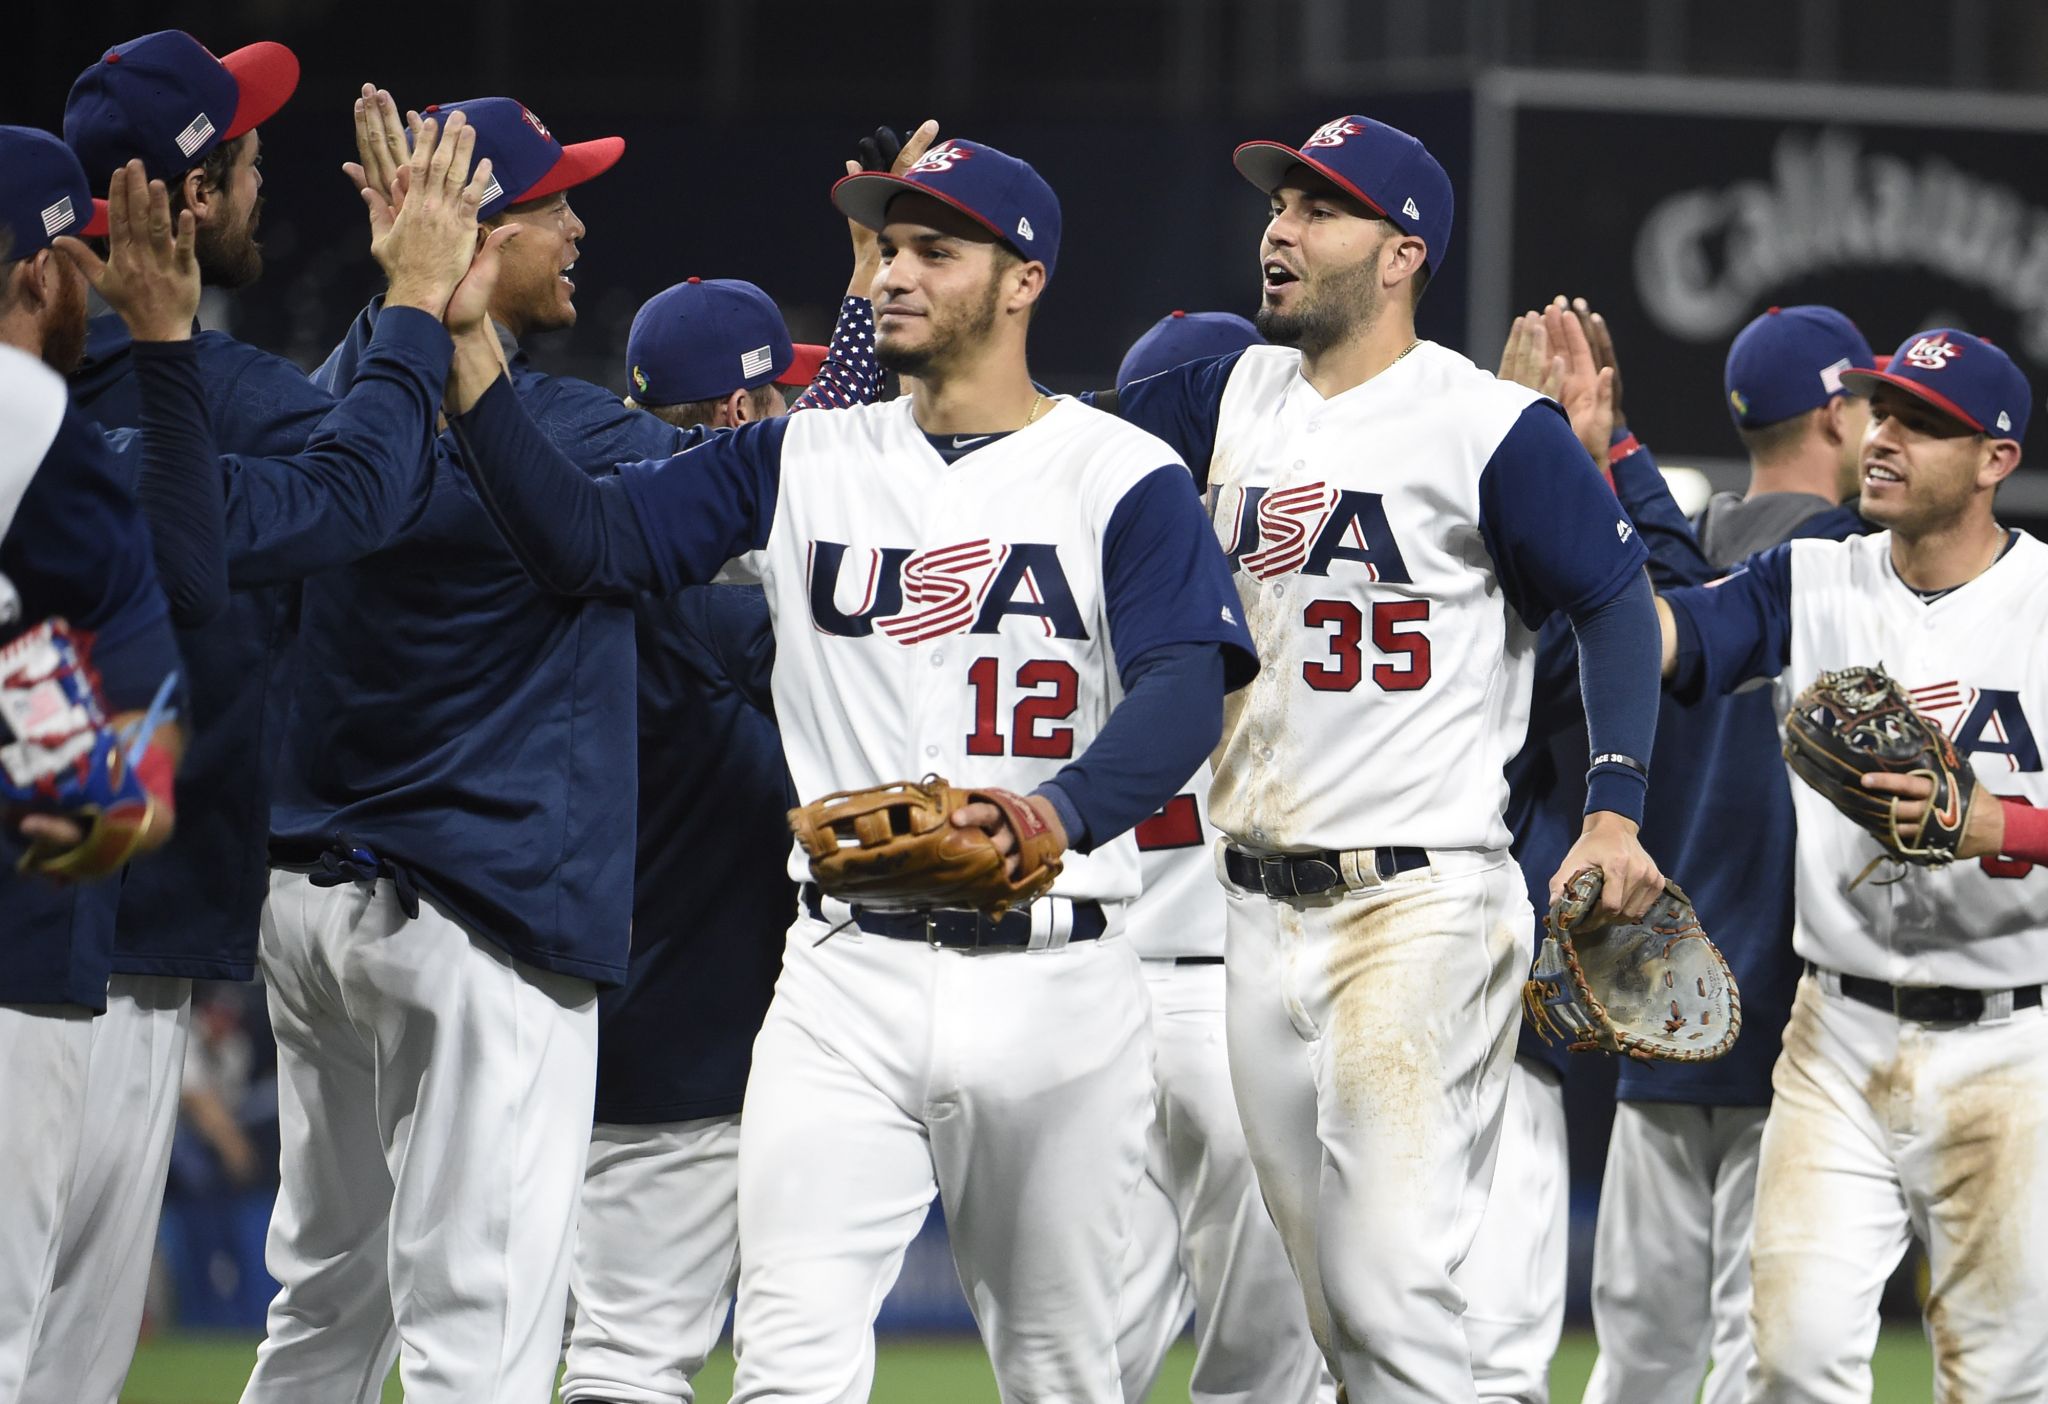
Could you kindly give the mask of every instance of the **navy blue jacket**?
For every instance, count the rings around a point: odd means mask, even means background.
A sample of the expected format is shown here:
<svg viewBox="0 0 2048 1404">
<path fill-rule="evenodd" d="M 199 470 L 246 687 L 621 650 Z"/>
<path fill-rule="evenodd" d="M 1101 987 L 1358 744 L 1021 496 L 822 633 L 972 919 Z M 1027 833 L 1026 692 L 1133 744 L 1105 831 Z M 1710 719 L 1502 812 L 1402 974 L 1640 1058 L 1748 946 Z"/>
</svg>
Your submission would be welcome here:
<svg viewBox="0 0 2048 1404">
<path fill-rule="evenodd" d="M 98 430 L 72 405 L 66 413 L 0 544 L 0 568 L 20 597 L 22 616 L 0 634 L 1 644 L 53 615 L 94 634 L 92 657 L 113 713 L 147 709 L 166 675 L 179 671 L 179 660 L 164 598 L 157 583 L 147 531 Z M 72 1004 L 103 1010 L 113 959 L 119 884 L 112 880 L 67 887 L 20 875 L 14 866 L 23 849 L 11 826 L 0 827 L 0 933 L 5 936 L 6 957 L 0 960 L 0 1004 Z"/>
</svg>

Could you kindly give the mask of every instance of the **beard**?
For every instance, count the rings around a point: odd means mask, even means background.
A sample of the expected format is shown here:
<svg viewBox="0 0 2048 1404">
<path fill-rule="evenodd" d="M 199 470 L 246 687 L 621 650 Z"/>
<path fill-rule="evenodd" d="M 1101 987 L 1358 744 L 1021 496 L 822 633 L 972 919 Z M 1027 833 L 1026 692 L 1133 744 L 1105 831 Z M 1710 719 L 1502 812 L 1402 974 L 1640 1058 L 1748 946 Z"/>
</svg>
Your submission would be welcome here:
<svg viewBox="0 0 2048 1404">
<path fill-rule="evenodd" d="M 1254 315 L 1254 326 L 1270 342 L 1299 349 L 1305 356 L 1317 356 L 1337 347 L 1378 315 L 1384 299 L 1378 278 L 1377 248 L 1372 255 L 1347 269 L 1323 273 L 1302 281 L 1303 294 L 1296 309 L 1282 313 L 1263 303 Z"/>
<path fill-rule="evenodd" d="M 893 346 L 878 340 L 877 359 L 884 368 L 897 374 L 926 379 L 935 369 L 942 373 L 958 358 L 961 350 L 985 339 L 994 327 L 998 313 L 999 292 L 998 279 L 993 273 L 978 300 L 927 315 L 928 336 L 923 343 L 911 347 Z"/>
<path fill-rule="evenodd" d="M 244 288 L 254 283 L 263 271 L 262 248 L 255 235 L 262 203 L 260 196 L 252 205 L 248 217 L 231 229 L 203 226 L 196 231 L 195 255 L 204 285 L 230 290 Z"/>
<path fill-rule="evenodd" d="M 66 258 L 60 257 L 67 270 L 61 278 L 59 295 L 49 312 L 50 322 L 43 341 L 42 359 L 50 368 L 67 377 L 74 372 L 83 360 L 86 348 L 88 315 L 86 278 Z"/>
</svg>

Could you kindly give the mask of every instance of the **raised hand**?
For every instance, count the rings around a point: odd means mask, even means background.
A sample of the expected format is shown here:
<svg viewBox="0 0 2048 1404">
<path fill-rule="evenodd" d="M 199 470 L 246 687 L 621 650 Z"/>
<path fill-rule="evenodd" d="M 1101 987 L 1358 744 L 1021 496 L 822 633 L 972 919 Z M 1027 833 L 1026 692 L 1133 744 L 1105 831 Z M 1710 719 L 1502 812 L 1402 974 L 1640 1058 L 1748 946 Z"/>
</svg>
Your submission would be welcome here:
<svg viewBox="0 0 2048 1404">
<path fill-rule="evenodd" d="M 78 238 L 59 235 L 54 245 L 77 264 L 90 284 L 123 319 L 135 341 L 188 340 L 200 300 L 201 278 L 195 254 L 196 221 L 192 211 L 183 209 L 173 221 L 164 182 L 147 179 L 141 160 L 132 160 L 114 174 L 109 187 L 109 254 L 104 261 Z"/>
<path fill-rule="evenodd" d="M 478 247 L 477 213 L 490 182 L 491 163 L 488 157 L 472 165 L 475 136 L 461 112 L 449 114 L 445 128 L 430 117 L 420 122 L 408 160 L 395 179 L 403 198 L 396 210 L 380 193 L 366 185 L 361 192 L 371 214 L 373 254 L 387 274 L 387 305 L 417 307 L 440 319 L 454 291 L 467 274 Z"/>
<path fill-rule="evenodd" d="M 523 231 L 520 225 L 512 224 L 493 229 L 478 250 L 468 269 L 450 296 L 443 317 L 451 335 L 458 338 L 488 327 L 488 306 L 501 268 L 503 247 Z"/>
<path fill-rule="evenodd" d="M 903 175 L 923 157 L 936 139 L 939 129 L 937 119 L 927 119 L 914 130 L 907 141 L 900 141 L 894 131 L 887 127 L 878 128 L 873 136 L 862 138 L 857 145 L 858 156 L 845 162 L 846 174 L 853 175 L 867 171 Z M 868 297 L 880 270 L 879 242 L 876 232 L 850 219 L 849 230 L 854 252 L 854 271 L 847 290 L 849 296 Z"/>
<path fill-rule="evenodd" d="M 1575 298 L 1572 305 L 1587 333 L 1591 346 L 1596 366 L 1613 371 L 1613 386 L 1612 395 L 1615 426 L 1620 429 L 1625 423 L 1622 407 L 1622 384 L 1611 331 L 1601 314 L 1591 310 L 1584 298 Z"/>
<path fill-rule="evenodd" d="M 359 160 L 342 166 L 358 190 L 375 189 L 388 205 L 396 206 L 401 199 L 397 178 L 409 161 L 407 129 L 417 130 L 418 114 L 409 112 L 402 121 L 391 94 L 366 82 L 354 106 L 354 127 Z"/>
<path fill-rule="evenodd" d="M 1540 314 L 1550 346 L 1560 352 L 1565 367 L 1560 387 L 1551 394 L 1564 408 L 1576 435 L 1597 466 L 1604 468 L 1616 418 L 1614 387 L 1615 368 L 1597 364 L 1585 322 L 1561 294 Z"/>
<path fill-rule="evenodd" d="M 1564 357 L 1553 353 L 1551 340 L 1542 314 L 1528 311 L 1513 321 L 1502 355 L 1498 378 L 1515 383 L 1556 399 L 1561 393 L 1566 370 Z"/>
</svg>

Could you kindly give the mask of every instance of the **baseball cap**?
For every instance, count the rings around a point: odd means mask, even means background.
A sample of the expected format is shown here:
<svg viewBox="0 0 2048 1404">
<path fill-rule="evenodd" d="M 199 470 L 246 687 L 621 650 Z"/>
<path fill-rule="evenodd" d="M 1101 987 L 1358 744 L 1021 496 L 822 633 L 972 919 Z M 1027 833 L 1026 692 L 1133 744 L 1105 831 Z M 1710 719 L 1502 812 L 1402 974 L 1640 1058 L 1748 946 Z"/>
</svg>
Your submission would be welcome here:
<svg viewBox="0 0 2048 1404">
<path fill-rule="evenodd" d="M 1454 213 L 1453 190 L 1446 172 L 1420 140 L 1385 123 L 1357 114 L 1336 118 L 1316 130 L 1298 149 L 1275 141 L 1244 142 L 1233 153 L 1234 166 L 1253 184 L 1269 195 L 1279 188 L 1291 168 L 1299 163 L 1321 174 L 1406 233 L 1423 239 L 1427 251 L 1425 263 L 1432 274 L 1439 272 L 1448 249 Z"/>
<path fill-rule="evenodd" d="M 0 262 L 26 258 L 50 246 L 57 235 L 96 236 L 107 234 L 107 213 L 104 201 L 93 198 L 83 169 L 74 153 L 54 135 L 29 127 L 0 126 Z"/>
<path fill-rule="evenodd" d="M 1854 393 L 1869 395 L 1879 383 L 1892 385 L 1911 394 L 1978 431 L 1997 439 L 2022 440 L 2027 425 L 2032 391 L 2024 373 L 2002 349 L 1981 338 L 1956 329 L 1941 328 L 1915 333 L 1900 344 L 1886 368 L 1843 371 L 1844 385 Z"/>
<path fill-rule="evenodd" d="M 1770 308 L 1747 324 L 1732 342 L 1724 368 L 1724 386 L 1731 415 L 1738 429 L 1755 429 L 1778 423 L 1816 408 L 1845 391 L 1844 373 L 1852 369 L 1869 369 L 1875 364 L 1872 349 L 1856 325 L 1839 310 L 1819 304 Z"/>
<path fill-rule="evenodd" d="M 981 143 L 956 138 L 933 147 L 901 177 L 885 172 L 862 172 L 841 177 L 832 188 L 833 203 L 848 219 L 877 230 L 884 227 L 889 200 L 906 189 L 923 192 L 968 216 L 1025 259 L 1043 262 L 1049 280 L 1056 262 L 1061 228 L 1060 204 L 1048 183 L 1026 162 Z"/>
<path fill-rule="evenodd" d="M 814 379 L 827 351 L 823 346 L 793 345 L 776 303 L 756 285 L 740 280 L 691 278 L 650 298 L 634 317 L 627 343 L 628 376 L 634 399 L 644 405 L 667 406 L 708 400 L 771 383 L 803 386 Z"/>
<path fill-rule="evenodd" d="M 291 96 L 299 80 L 299 62 L 291 50 L 278 42 L 258 42 L 217 58 L 190 34 L 164 29 L 112 48 L 75 80 L 65 105 L 64 138 L 94 180 L 104 180 L 129 160 L 140 157 L 150 177 L 170 182 L 201 163 L 216 146 L 249 132 L 276 113 Z"/>
<path fill-rule="evenodd" d="M 506 207 L 544 198 L 588 181 L 610 169 L 624 153 L 625 139 L 613 135 L 563 146 L 526 106 L 508 97 L 487 97 L 429 106 L 423 113 L 444 121 L 447 113 L 460 111 L 475 132 L 474 159 L 490 158 L 494 169 L 478 214 L 479 219 L 490 219 Z"/>
<path fill-rule="evenodd" d="M 1177 310 L 1162 318 L 1131 345 L 1116 374 L 1116 387 L 1120 391 L 1130 383 L 1192 361 L 1229 354 L 1250 345 L 1263 344 L 1264 339 L 1249 321 L 1234 314 L 1216 312 L 1193 313 Z"/>
</svg>

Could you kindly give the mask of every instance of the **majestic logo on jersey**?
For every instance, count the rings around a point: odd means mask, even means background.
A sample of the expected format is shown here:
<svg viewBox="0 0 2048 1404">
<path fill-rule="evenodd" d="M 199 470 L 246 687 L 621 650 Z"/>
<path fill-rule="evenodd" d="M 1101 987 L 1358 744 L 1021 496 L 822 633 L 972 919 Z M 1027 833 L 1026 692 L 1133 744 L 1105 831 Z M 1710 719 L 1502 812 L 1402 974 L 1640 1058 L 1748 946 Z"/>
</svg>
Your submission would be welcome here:
<svg viewBox="0 0 2048 1404">
<path fill-rule="evenodd" d="M 1219 509 L 1217 522 L 1228 530 L 1222 539 L 1231 564 L 1255 579 L 1266 580 L 1291 572 L 1326 577 L 1333 562 L 1346 561 L 1362 566 L 1370 580 L 1407 584 L 1411 578 L 1387 520 L 1379 494 L 1335 489 L 1318 482 L 1269 491 L 1264 485 L 1237 488 L 1234 514 Z"/>
<path fill-rule="evenodd" d="M 911 175 L 927 172 L 951 171 L 957 164 L 971 159 L 972 152 L 949 141 L 931 149 L 905 173 Z"/>
<path fill-rule="evenodd" d="M 1089 636 L 1054 545 L 1043 543 L 997 543 L 983 539 L 919 551 L 897 546 L 854 552 L 855 566 L 847 568 L 848 545 L 814 540 L 809 548 L 809 599 L 814 624 L 821 632 L 860 639 L 876 632 L 906 647 L 958 632 L 994 634 L 1011 615 L 1035 620 L 1045 636 L 1087 641 Z M 841 608 L 842 586 L 859 586 L 852 609 Z"/>
<path fill-rule="evenodd" d="M 1625 519 L 1617 519 L 1616 526 L 1618 539 L 1625 543 L 1632 534 L 1633 529 L 1630 523 Z"/>
<path fill-rule="evenodd" d="M 1943 336 L 1919 337 L 1902 355 L 1907 364 L 1922 370 L 1937 371 L 1944 369 L 1949 362 L 1960 355 L 1960 348 Z"/>
<path fill-rule="evenodd" d="M 1954 680 L 1908 689 L 1915 708 L 1948 732 L 1960 753 L 1966 757 L 1980 752 L 2004 756 L 2011 772 L 2037 772 L 2043 769 L 2040 751 L 2016 690 L 1966 688 Z"/>
<path fill-rule="evenodd" d="M 1347 118 L 1339 118 L 1325 124 L 1303 143 L 1303 150 L 1341 145 L 1346 137 L 1361 134 L 1364 129 Z"/>
</svg>

